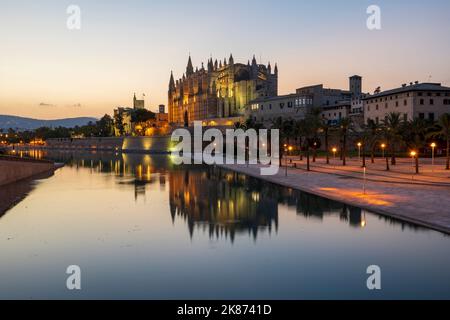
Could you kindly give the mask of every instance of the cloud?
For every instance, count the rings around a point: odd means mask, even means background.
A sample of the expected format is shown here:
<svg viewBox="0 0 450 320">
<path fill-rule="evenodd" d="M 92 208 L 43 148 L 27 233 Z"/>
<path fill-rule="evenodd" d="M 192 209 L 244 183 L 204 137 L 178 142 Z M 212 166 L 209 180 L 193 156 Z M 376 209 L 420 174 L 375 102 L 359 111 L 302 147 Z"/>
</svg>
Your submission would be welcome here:
<svg viewBox="0 0 450 320">
<path fill-rule="evenodd" d="M 49 103 L 41 102 L 39 105 L 39 106 L 44 107 L 55 107 L 56 105 Z"/>
</svg>

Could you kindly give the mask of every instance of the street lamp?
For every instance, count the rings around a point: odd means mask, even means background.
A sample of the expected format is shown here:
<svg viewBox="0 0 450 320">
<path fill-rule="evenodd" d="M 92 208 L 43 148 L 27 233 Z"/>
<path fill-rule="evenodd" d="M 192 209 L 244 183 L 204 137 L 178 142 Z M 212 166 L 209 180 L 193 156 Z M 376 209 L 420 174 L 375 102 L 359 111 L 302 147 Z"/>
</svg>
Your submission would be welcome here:
<svg viewBox="0 0 450 320">
<path fill-rule="evenodd" d="M 415 151 L 411 151 L 410 155 L 412 158 L 413 171 L 414 170 L 415 170 L 414 162 L 416 155 L 417 157 L 417 152 Z"/>
<path fill-rule="evenodd" d="M 381 144 L 383 159 L 385 156 L 385 152 L 386 144 L 382 143 L 384 144 Z"/>
<path fill-rule="evenodd" d="M 431 145 L 432 151 L 432 172 L 434 168 L 435 150 L 436 146 L 437 146 L 436 143 L 433 142 Z"/>
<path fill-rule="evenodd" d="M 361 159 L 361 151 L 362 143 L 360 142 L 359 141 L 357 145 L 358 147 L 358 160 L 360 163 Z"/>
<path fill-rule="evenodd" d="M 333 148 L 332 150 L 334 157 L 335 160 L 336 158 L 337 148 Z"/>
</svg>

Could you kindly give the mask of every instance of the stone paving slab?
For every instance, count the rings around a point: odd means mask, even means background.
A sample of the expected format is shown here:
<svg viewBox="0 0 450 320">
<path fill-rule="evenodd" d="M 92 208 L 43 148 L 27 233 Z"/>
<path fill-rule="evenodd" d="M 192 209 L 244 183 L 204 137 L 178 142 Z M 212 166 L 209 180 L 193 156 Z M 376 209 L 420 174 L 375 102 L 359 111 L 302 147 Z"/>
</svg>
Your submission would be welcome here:
<svg viewBox="0 0 450 320">
<path fill-rule="evenodd" d="M 219 165 L 224 168 L 249 175 L 270 182 L 345 203 L 354 206 L 384 215 L 413 223 L 450 234 L 450 188 L 443 186 L 428 186 L 390 182 L 369 181 L 366 185 L 366 194 L 363 190 L 364 186 L 363 180 L 351 177 L 344 177 L 328 173 L 312 172 L 289 168 L 287 178 L 285 174 L 285 168 L 281 168 L 277 175 L 271 176 L 260 176 L 261 165 Z"/>
</svg>

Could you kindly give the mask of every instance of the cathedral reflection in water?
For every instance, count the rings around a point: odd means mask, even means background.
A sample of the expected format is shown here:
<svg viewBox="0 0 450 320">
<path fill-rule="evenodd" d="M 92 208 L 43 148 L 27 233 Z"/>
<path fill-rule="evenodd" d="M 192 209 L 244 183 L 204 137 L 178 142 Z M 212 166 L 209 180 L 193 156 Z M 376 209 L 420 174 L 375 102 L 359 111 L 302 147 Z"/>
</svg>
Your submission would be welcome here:
<svg viewBox="0 0 450 320">
<path fill-rule="evenodd" d="M 286 206 L 306 218 L 322 220 L 327 215 L 338 216 L 342 222 L 348 223 L 352 227 L 366 227 L 365 211 L 344 204 L 264 182 L 260 180 L 212 166 L 176 166 L 171 163 L 170 157 L 130 154 L 63 152 L 45 152 L 44 157 L 65 163 L 69 166 L 79 169 L 89 169 L 92 173 L 104 174 L 115 177 L 118 185 L 124 187 L 133 186 L 135 199 L 146 194 L 146 185 L 158 185 L 169 194 L 170 213 L 174 224 L 180 220 L 187 222 L 191 238 L 197 232 L 207 232 L 211 238 L 228 238 L 233 242 L 237 234 L 248 234 L 256 240 L 259 232 L 278 232 L 280 206 Z M 44 156 L 39 152 L 39 158 Z"/>
</svg>

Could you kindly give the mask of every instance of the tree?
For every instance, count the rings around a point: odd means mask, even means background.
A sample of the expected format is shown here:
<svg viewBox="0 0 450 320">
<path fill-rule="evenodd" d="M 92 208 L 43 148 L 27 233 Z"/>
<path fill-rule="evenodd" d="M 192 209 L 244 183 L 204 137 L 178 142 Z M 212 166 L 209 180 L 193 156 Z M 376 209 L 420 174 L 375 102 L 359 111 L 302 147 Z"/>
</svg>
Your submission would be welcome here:
<svg viewBox="0 0 450 320">
<path fill-rule="evenodd" d="M 124 135 L 125 131 L 125 127 L 123 121 L 123 114 L 120 112 L 116 112 L 114 116 L 114 124 L 118 131 L 119 131 L 119 135 Z"/>
<path fill-rule="evenodd" d="M 424 147 L 427 137 L 429 129 L 428 125 L 424 119 L 417 118 L 413 120 L 405 123 L 404 129 L 402 133 L 405 138 L 405 141 L 408 147 L 415 151 L 415 163 L 416 169 L 415 167 L 416 174 L 419 174 L 419 157 L 420 149 Z"/>
<path fill-rule="evenodd" d="M 383 124 L 385 131 L 384 133 L 386 138 L 388 147 L 391 153 L 391 164 L 396 166 L 396 149 L 399 144 L 403 142 L 403 138 L 401 134 L 402 127 L 404 122 L 401 119 L 401 114 L 396 112 L 390 112 L 383 121 Z"/>
<path fill-rule="evenodd" d="M 340 122 L 340 133 L 342 140 L 342 154 L 343 166 L 346 166 L 346 162 L 347 144 L 347 139 L 349 131 L 351 128 L 351 119 L 349 118 L 342 118 Z"/>
<path fill-rule="evenodd" d="M 378 124 L 373 120 L 369 118 L 367 123 L 364 127 L 364 134 L 366 141 L 366 145 L 367 143 L 370 148 L 371 162 L 374 163 L 375 161 L 375 150 L 382 136 L 382 126 Z"/>
<path fill-rule="evenodd" d="M 322 119 L 322 121 L 320 125 L 320 129 L 319 129 L 322 133 L 324 137 L 325 148 L 326 156 L 326 164 L 330 164 L 329 144 L 329 139 L 331 128 L 332 127 L 328 124 L 328 120 L 326 119 Z"/>
<path fill-rule="evenodd" d="M 437 126 L 435 127 L 435 131 L 433 131 L 432 136 L 439 137 L 441 137 L 446 140 L 446 170 L 450 170 L 450 113 L 444 113 L 439 119 Z"/>
<path fill-rule="evenodd" d="M 105 114 L 96 124 L 97 128 L 97 135 L 101 137 L 109 137 L 113 135 L 114 125 L 114 121 L 109 115 Z"/>
<path fill-rule="evenodd" d="M 146 109 L 135 109 L 137 110 L 133 110 L 131 116 L 131 121 L 134 123 L 138 123 L 147 122 L 147 121 L 156 119 L 156 114 Z"/>
</svg>

